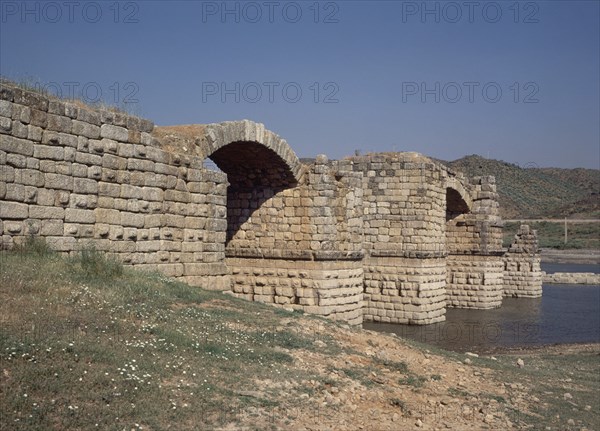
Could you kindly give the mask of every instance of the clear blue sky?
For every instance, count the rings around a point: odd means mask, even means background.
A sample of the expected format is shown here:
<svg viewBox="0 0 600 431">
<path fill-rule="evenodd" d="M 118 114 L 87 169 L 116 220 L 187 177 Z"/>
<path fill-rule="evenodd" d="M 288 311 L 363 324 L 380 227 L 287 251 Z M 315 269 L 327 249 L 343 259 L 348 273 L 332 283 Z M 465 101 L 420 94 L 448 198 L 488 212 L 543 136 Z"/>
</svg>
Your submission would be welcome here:
<svg viewBox="0 0 600 431">
<path fill-rule="evenodd" d="M 304 1 L 210 2 L 193 1 L 75 2 L 25 2 L 0 1 L 0 73 L 9 78 L 41 83 L 51 90 L 95 100 L 98 89 L 106 102 L 121 105 L 133 97 L 129 110 L 162 125 L 218 122 L 245 118 L 260 122 L 286 139 L 301 158 L 323 153 L 334 159 L 360 151 L 414 151 L 450 161 L 472 153 L 523 165 L 600 168 L 600 1 L 471 2 L 351 1 L 324 2 Z"/>
</svg>

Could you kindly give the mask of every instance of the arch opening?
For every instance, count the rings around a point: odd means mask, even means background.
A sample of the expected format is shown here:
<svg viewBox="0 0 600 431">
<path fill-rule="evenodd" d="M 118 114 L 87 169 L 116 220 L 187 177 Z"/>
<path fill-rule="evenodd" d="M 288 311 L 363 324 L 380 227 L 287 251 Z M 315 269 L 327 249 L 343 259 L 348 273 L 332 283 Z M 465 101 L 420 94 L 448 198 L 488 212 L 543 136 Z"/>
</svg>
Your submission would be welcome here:
<svg viewBox="0 0 600 431">
<path fill-rule="evenodd" d="M 452 188 L 448 187 L 446 190 L 446 223 L 462 215 L 470 212 L 469 206 L 460 193 L 456 190 Z"/>
<path fill-rule="evenodd" d="M 239 246 L 245 240 L 253 238 L 260 233 L 252 231 L 243 232 L 245 224 L 250 221 L 253 215 L 262 208 L 263 204 L 287 189 L 296 187 L 298 182 L 288 165 L 278 154 L 258 142 L 236 141 L 221 147 L 207 157 L 222 171 L 226 174 L 229 184 L 227 191 L 227 218 L 226 247 L 236 238 Z"/>
</svg>

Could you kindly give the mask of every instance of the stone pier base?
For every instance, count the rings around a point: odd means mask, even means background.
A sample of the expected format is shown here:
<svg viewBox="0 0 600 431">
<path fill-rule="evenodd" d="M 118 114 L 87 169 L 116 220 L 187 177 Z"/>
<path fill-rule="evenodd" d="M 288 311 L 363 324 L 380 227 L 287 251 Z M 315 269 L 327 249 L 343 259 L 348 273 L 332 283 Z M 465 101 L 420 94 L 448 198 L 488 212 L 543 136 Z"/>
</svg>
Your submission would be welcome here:
<svg viewBox="0 0 600 431">
<path fill-rule="evenodd" d="M 445 320 L 445 283 L 446 273 L 445 260 L 441 258 L 431 258 L 427 259 L 396 257 L 371 257 L 365 258 L 365 300 L 364 319 L 372 321 L 411 324 L 427 324 L 439 322 Z"/>
<path fill-rule="evenodd" d="M 363 270 L 361 261 L 347 260 L 331 260 L 317 261 L 253 258 L 228 257 L 226 261 L 231 273 L 234 295 L 250 300 L 267 303 L 300 310 L 336 320 L 346 321 L 350 324 L 361 324 L 363 320 Z"/>
<path fill-rule="evenodd" d="M 489 255 L 478 255 L 466 254 L 464 255 L 449 255 L 447 259 L 446 300 L 448 307 L 463 308 L 486 309 L 501 307 L 503 292 L 503 272 L 504 266 L 501 256 Z"/>
<path fill-rule="evenodd" d="M 530 229 L 528 225 L 521 225 L 519 230 L 515 236 L 514 240 L 503 258 L 504 264 L 504 296 L 513 297 L 528 297 L 532 298 L 542 296 L 542 273 L 540 264 L 541 260 L 538 249 L 538 243 L 536 231 Z"/>
</svg>

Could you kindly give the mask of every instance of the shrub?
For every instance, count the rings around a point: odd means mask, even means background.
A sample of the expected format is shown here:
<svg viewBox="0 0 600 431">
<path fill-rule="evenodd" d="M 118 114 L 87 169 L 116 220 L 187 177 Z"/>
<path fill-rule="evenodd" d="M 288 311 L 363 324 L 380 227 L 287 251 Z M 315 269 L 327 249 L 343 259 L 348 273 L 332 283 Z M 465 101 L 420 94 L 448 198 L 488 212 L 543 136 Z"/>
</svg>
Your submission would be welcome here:
<svg viewBox="0 0 600 431">
<path fill-rule="evenodd" d="M 123 276 L 123 265 L 114 256 L 108 256 L 104 253 L 97 250 L 92 246 L 84 248 L 76 255 L 72 262 L 77 269 L 81 274 L 83 278 L 89 281 L 103 281 L 114 279 Z"/>
</svg>

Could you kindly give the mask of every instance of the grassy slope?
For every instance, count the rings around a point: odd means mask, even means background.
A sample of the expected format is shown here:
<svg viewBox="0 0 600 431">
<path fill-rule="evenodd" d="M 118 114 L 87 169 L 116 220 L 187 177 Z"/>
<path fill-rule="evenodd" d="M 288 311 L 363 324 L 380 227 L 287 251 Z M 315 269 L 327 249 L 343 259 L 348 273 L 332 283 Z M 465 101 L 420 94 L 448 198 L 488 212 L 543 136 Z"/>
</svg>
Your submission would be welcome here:
<svg viewBox="0 0 600 431">
<path fill-rule="evenodd" d="M 600 249 L 600 223 L 585 223 L 577 224 L 573 223 L 568 225 L 568 229 L 567 244 L 564 243 L 564 227 L 563 223 L 543 222 L 529 223 L 531 228 L 537 231 L 539 244 L 540 247 L 545 248 L 565 249 L 569 250 L 578 249 Z M 503 231 L 503 244 L 506 248 L 511 244 L 521 224 L 520 222 L 506 222 Z"/>
<path fill-rule="evenodd" d="M 600 218 L 600 171 L 591 169 L 571 169 L 522 167 L 501 161 L 486 159 L 480 156 L 472 155 L 450 162 L 443 162 L 451 167 L 464 172 L 469 176 L 495 175 L 501 207 L 501 214 L 504 219 L 519 218 L 560 218 L 564 217 L 587 218 Z"/>
<path fill-rule="evenodd" d="M 522 370 L 514 366 L 515 357 L 472 358 L 473 364 L 463 364 L 464 355 L 441 351 L 426 354 L 426 347 L 378 334 L 190 287 L 156 274 L 130 271 L 92 251 L 68 260 L 48 252 L 40 244 L 23 251 L 0 254 L 0 409 L 0 430 L 127 429 L 161 430 L 166 429 L 318 429 L 329 424 L 337 429 L 413 429 L 418 420 L 426 430 L 438 426 L 454 429 L 566 428 L 569 418 L 577 425 L 600 429 L 600 417 L 597 410 L 599 363 L 596 354 L 537 357 Z M 563 392 L 570 392 L 574 398 L 565 403 Z"/>
</svg>

